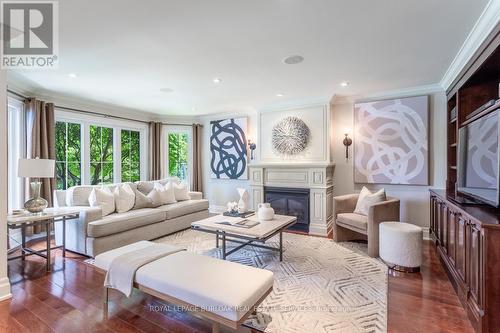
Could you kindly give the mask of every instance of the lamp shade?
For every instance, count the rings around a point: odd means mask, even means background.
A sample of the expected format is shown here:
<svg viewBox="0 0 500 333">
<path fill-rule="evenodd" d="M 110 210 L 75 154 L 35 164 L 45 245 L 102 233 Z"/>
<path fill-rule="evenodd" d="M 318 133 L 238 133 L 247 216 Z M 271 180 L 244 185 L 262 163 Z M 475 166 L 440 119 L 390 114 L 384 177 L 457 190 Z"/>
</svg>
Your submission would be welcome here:
<svg viewBox="0 0 500 333">
<path fill-rule="evenodd" d="M 55 160 L 45 159 L 19 159 L 18 168 L 18 177 L 41 178 L 55 178 Z"/>
</svg>

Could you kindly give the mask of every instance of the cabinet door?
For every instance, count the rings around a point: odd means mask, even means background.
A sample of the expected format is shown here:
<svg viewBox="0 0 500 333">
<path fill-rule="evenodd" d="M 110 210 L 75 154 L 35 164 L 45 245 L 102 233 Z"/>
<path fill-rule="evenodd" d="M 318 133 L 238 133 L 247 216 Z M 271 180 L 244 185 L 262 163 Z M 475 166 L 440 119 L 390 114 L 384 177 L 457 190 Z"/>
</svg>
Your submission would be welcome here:
<svg viewBox="0 0 500 333">
<path fill-rule="evenodd" d="M 456 265 L 455 263 L 456 270 L 461 279 L 465 282 L 466 262 L 466 229 L 467 221 L 459 213 L 456 218 Z"/>
<path fill-rule="evenodd" d="M 441 206 L 441 244 L 443 248 L 444 252 L 447 252 L 448 228 L 448 208 L 447 206 L 444 202 Z"/>
<path fill-rule="evenodd" d="M 482 289 L 481 287 L 482 273 L 481 256 L 482 252 L 481 250 L 482 242 L 481 231 L 474 223 L 470 223 L 467 228 L 468 251 L 467 262 L 466 266 L 468 274 L 468 279 L 467 283 L 469 287 L 470 296 L 479 307 L 481 307 L 481 293 Z"/>
<path fill-rule="evenodd" d="M 436 201 L 436 224 L 436 239 L 438 244 L 440 244 L 441 240 L 441 221 L 442 219 L 441 214 L 441 210 L 442 202 L 440 201 Z"/>
<path fill-rule="evenodd" d="M 435 209 L 436 201 L 435 196 L 431 196 L 430 199 L 430 228 L 429 226 L 430 236 L 435 235 Z"/>
<path fill-rule="evenodd" d="M 447 224 L 448 228 L 447 239 L 448 250 L 447 253 L 450 260 L 453 265 L 455 265 L 456 257 L 456 245 L 455 247 L 456 241 L 456 231 L 455 233 L 456 227 L 456 213 L 453 209 L 448 209 L 448 215 Z"/>
</svg>

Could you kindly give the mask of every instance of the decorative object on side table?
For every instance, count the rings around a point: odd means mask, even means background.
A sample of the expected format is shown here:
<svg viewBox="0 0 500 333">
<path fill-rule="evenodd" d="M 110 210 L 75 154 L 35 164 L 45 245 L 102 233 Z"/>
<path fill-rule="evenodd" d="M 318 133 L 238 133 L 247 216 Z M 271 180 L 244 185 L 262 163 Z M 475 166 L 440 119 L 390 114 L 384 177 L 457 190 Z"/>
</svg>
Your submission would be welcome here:
<svg viewBox="0 0 500 333">
<path fill-rule="evenodd" d="M 304 121 L 297 117 L 291 116 L 283 119 L 274 126 L 272 132 L 272 146 L 279 153 L 287 155 L 294 155 L 303 151 L 308 146 L 310 132 L 309 128 Z"/>
<path fill-rule="evenodd" d="M 238 210 L 237 208 L 238 213 L 244 213 L 248 211 L 248 200 L 249 196 L 247 190 L 244 188 L 237 188 L 238 193 L 240 197 L 239 201 L 238 202 Z"/>
<path fill-rule="evenodd" d="M 258 212 L 257 210 L 258 218 L 261 221 L 268 221 L 273 220 L 274 216 L 274 210 L 271 206 L 270 203 L 260 203 L 258 206 Z"/>
<path fill-rule="evenodd" d="M 43 159 L 35 158 L 37 159 L 19 159 L 18 170 L 18 177 L 32 178 L 37 179 L 30 182 L 32 198 L 25 202 L 24 208 L 31 213 L 36 214 L 42 213 L 48 207 L 48 202 L 40 196 L 41 184 L 40 178 L 54 178 L 55 174 L 55 160 Z"/>
</svg>

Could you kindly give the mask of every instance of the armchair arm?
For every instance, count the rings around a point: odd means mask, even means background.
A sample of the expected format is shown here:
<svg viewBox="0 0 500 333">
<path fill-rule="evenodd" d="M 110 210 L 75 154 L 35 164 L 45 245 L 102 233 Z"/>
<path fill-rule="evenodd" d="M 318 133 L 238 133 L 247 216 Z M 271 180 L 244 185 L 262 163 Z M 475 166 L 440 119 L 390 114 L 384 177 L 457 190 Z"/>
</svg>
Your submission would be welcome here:
<svg viewBox="0 0 500 333">
<path fill-rule="evenodd" d="M 359 195 L 360 194 L 351 194 L 349 195 L 337 196 L 333 198 L 334 207 L 333 208 L 333 212 L 335 218 L 338 214 L 345 213 L 350 213 L 354 212 L 357 202 Z"/>
<path fill-rule="evenodd" d="M 376 224 L 387 221 L 399 221 L 400 217 L 400 199 L 389 199 L 383 202 L 377 203 L 369 207 L 368 218 L 368 224 L 369 222 L 368 228 L 370 228 L 370 224 Z"/>
</svg>

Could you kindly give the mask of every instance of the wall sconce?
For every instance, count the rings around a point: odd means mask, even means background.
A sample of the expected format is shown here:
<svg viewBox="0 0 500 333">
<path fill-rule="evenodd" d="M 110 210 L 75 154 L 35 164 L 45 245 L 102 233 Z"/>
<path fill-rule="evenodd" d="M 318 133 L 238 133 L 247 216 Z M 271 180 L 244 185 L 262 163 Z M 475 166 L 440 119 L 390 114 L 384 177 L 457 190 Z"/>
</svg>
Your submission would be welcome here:
<svg viewBox="0 0 500 333">
<path fill-rule="evenodd" d="M 346 130 L 345 137 L 343 140 L 343 144 L 346 148 L 346 159 L 350 158 L 349 157 L 349 146 L 353 145 L 352 144 L 352 140 L 353 139 L 349 138 L 347 131 Z"/>
<path fill-rule="evenodd" d="M 250 140 L 248 140 L 248 146 L 251 152 L 251 160 L 254 160 L 254 151 L 256 148 L 256 144 Z"/>
</svg>

